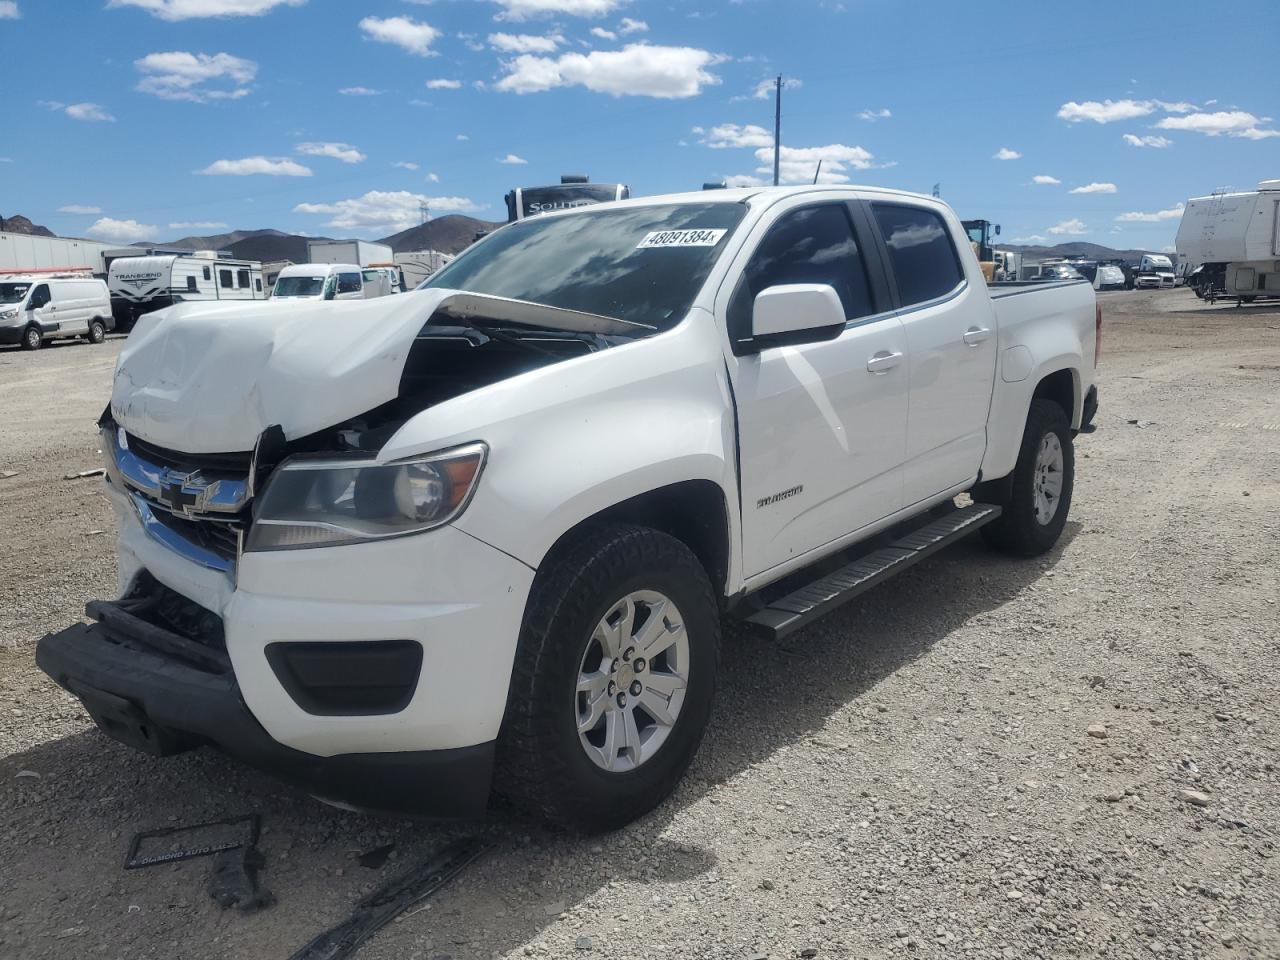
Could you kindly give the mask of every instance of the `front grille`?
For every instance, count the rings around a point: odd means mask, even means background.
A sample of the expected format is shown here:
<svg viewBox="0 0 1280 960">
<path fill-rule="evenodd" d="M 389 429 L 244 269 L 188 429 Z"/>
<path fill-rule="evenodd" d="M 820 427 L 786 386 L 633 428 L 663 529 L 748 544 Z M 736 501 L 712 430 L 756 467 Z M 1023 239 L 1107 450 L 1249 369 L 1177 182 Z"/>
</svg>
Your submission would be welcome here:
<svg viewBox="0 0 1280 960">
<path fill-rule="evenodd" d="M 238 522 L 222 520 L 191 519 L 169 512 L 164 506 L 146 498 L 158 522 L 184 539 L 226 560 L 234 562 L 237 557 L 240 533 L 244 532 L 245 526 Z"/>
<path fill-rule="evenodd" d="M 248 475 L 252 460 L 252 452 L 236 453 L 191 454 L 170 450 L 150 443 L 127 432 L 128 448 L 143 459 L 157 466 L 188 473 L 198 471 L 212 476 L 227 475 L 243 477 Z"/>
</svg>

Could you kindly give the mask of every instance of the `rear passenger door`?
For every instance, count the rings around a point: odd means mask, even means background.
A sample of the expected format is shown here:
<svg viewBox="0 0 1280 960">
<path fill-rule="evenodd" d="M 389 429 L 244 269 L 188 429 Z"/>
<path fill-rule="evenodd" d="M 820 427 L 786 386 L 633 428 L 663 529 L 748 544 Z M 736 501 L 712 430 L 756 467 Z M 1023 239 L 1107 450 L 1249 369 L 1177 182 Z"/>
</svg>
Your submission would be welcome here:
<svg viewBox="0 0 1280 960">
<path fill-rule="evenodd" d="M 967 275 L 955 235 L 939 208 L 896 201 L 872 202 L 870 206 L 906 337 L 910 388 L 903 481 L 904 506 L 908 506 L 973 479 L 977 475 L 986 446 L 986 430 L 995 372 L 997 339 L 993 307 L 984 281 Z"/>
<path fill-rule="evenodd" d="M 731 340 L 730 370 L 738 417 L 744 577 L 765 583 L 859 529 L 894 513 L 900 506 L 907 405 L 906 345 L 901 323 L 894 314 L 878 264 L 868 262 L 866 245 L 875 243 L 856 203 L 838 199 L 819 203 L 803 195 L 777 203 L 756 227 L 728 273 L 737 283 L 721 290 L 716 302 Z M 758 346 L 751 343 L 751 319 L 755 296 L 769 286 L 820 282 L 834 287 L 845 309 L 847 324 L 837 338 L 790 346 Z"/>
</svg>

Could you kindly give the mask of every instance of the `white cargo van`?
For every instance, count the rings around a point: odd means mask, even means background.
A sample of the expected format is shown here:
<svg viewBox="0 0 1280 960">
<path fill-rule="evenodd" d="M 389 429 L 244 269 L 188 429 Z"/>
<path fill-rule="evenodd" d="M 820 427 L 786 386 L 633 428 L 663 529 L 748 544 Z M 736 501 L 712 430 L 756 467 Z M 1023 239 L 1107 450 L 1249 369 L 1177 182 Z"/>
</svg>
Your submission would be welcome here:
<svg viewBox="0 0 1280 960">
<path fill-rule="evenodd" d="M 290 265 L 280 270 L 271 293 L 272 300 L 357 300 L 365 298 L 362 269 L 354 264 L 307 263 Z"/>
<path fill-rule="evenodd" d="M 75 337 L 83 337 L 93 343 L 102 343 L 107 331 L 114 328 L 110 299 L 106 282 L 88 275 L 66 274 L 20 274 L 0 275 L 0 344 L 19 344 L 30 350 L 38 349 L 45 340 Z"/>
</svg>

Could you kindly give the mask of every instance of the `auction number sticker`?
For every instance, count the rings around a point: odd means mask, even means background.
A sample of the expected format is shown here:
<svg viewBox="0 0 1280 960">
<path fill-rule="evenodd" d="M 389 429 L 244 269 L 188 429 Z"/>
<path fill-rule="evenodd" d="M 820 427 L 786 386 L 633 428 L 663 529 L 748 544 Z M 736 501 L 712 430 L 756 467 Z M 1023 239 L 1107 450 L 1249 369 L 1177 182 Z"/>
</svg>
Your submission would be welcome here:
<svg viewBox="0 0 1280 960">
<path fill-rule="evenodd" d="M 648 233 L 637 246 L 636 249 L 676 247 L 715 247 L 728 230 L 722 229 L 692 229 L 657 231 Z"/>
</svg>

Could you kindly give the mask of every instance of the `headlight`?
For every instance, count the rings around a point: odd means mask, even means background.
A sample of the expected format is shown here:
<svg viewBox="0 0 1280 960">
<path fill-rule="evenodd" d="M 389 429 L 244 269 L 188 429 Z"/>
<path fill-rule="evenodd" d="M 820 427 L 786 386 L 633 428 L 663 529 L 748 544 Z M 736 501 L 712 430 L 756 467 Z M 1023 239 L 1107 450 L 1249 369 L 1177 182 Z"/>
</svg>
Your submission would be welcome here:
<svg viewBox="0 0 1280 960">
<path fill-rule="evenodd" d="M 487 453 L 485 445 L 478 443 L 419 458 L 385 464 L 351 460 L 288 460 L 271 477 L 257 507 L 246 549 L 256 551 L 328 546 L 372 541 L 424 531 L 450 522 L 464 510 L 473 493 Z"/>
<path fill-rule="evenodd" d="M 18 311 L 15 307 L 15 309 L 4 310 L 0 311 L 0 320 L 11 320 L 18 316 Z"/>
</svg>

